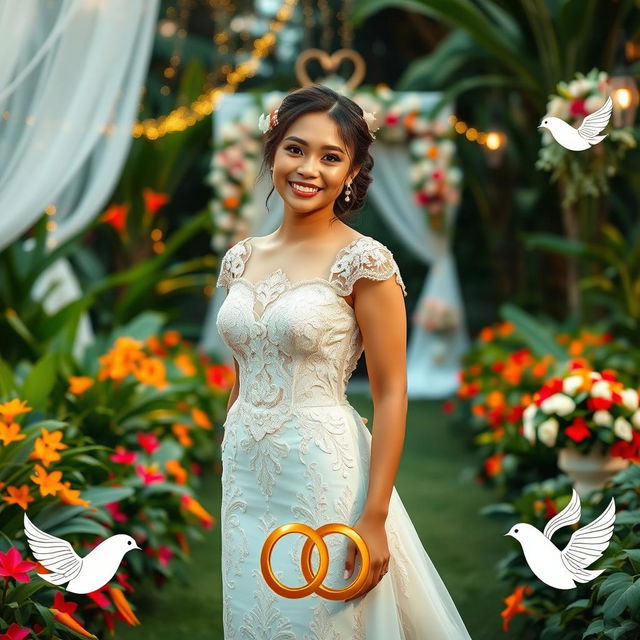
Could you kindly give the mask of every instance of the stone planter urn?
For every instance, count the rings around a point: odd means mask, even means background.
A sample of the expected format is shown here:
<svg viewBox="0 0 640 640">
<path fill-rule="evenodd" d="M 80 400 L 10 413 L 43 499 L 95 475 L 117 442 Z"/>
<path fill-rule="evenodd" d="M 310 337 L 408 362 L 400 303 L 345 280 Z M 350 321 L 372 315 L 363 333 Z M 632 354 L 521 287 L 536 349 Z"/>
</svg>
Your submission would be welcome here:
<svg viewBox="0 0 640 640">
<path fill-rule="evenodd" d="M 572 447 L 566 447 L 559 450 L 558 467 L 571 478 L 573 484 L 581 499 L 585 499 L 590 492 L 601 489 L 612 476 L 629 466 L 630 460 L 619 457 L 614 457 L 595 447 L 588 453 L 584 454 Z"/>
</svg>

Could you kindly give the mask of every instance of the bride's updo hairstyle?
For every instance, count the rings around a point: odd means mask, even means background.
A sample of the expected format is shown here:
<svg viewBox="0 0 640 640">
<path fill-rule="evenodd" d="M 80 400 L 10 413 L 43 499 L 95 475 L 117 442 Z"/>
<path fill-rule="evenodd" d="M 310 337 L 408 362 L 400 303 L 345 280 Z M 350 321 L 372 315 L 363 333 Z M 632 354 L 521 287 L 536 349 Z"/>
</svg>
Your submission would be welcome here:
<svg viewBox="0 0 640 640">
<path fill-rule="evenodd" d="M 344 219 L 350 213 L 362 207 L 369 185 L 373 179 L 370 174 L 375 162 L 369 151 L 372 139 L 367 123 L 363 117 L 363 110 L 356 102 L 323 85 L 313 84 L 294 90 L 287 94 L 278 108 L 277 116 L 278 124 L 270 128 L 265 135 L 264 155 L 258 179 L 273 165 L 277 148 L 289 128 L 299 117 L 312 112 L 323 112 L 337 123 L 338 132 L 350 159 L 348 176 L 356 166 L 362 166 L 351 184 L 350 202 L 345 201 L 346 184 L 334 203 L 334 214 L 340 219 Z M 268 200 L 274 189 L 273 185 L 267 197 L 267 210 Z"/>
</svg>

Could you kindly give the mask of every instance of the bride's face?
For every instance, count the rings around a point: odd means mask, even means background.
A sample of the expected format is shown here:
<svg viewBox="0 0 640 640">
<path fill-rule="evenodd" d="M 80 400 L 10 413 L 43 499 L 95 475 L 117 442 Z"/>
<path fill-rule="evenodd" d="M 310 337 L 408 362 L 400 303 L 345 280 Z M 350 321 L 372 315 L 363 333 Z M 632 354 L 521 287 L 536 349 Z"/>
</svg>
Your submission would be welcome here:
<svg viewBox="0 0 640 640">
<path fill-rule="evenodd" d="M 333 211 L 333 203 L 340 194 L 350 178 L 348 172 L 350 161 L 346 146 L 339 136 L 337 124 L 325 114 L 316 112 L 306 114 L 298 118 L 288 129 L 279 144 L 275 154 L 272 173 L 274 186 L 286 204 L 295 210 L 309 211 L 327 208 Z M 301 182 L 319 189 L 314 193 L 296 191 L 291 182 Z"/>
</svg>

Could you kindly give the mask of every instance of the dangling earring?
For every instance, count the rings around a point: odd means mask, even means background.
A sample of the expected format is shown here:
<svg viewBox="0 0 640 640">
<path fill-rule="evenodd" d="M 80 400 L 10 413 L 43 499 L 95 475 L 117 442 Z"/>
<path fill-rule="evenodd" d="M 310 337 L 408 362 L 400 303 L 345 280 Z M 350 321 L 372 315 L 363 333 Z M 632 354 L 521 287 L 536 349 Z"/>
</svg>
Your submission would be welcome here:
<svg viewBox="0 0 640 640">
<path fill-rule="evenodd" d="M 351 183 L 350 181 L 347 186 L 347 190 L 345 192 L 345 201 L 348 202 L 350 201 L 350 197 L 351 191 L 350 187 Z"/>
</svg>

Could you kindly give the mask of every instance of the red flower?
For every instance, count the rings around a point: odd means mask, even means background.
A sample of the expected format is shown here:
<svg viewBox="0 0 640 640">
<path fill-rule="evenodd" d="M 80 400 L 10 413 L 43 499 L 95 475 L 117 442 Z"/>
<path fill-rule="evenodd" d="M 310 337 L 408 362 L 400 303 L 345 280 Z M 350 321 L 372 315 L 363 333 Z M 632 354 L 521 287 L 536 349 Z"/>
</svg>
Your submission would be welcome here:
<svg viewBox="0 0 640 640">
<path fill-rule="evenodd" d="M 7 576 L 12 578 L 21 583 L 28 583 L 30 579 L 27 572 L 36 568 L 37 564 L 32 562 L 23 560 L 17 548 L 13 546 L 5 553 L 0 553 L 0 576 Z"/>
<path fill-rule="evenodd" d="M 448 400 L 442 403 L 442 409 L 445 414 L 450 414 L 452 413 L 454 409 L 454 405 L 452 401 Z"/>
<path fill-rule="evenodd" d="M 511 408 L 509 415 L 507 417 L 507 421 L 514 424 L 519 424 L 522 420 L 524 410 L 524 406 L 516 406 Z"/>
<path fill-rule="evenodd" d="M 169 197 L 168 194 L 156 192 L 150 188 L 145 188 L 143 191 L 143 196 L 146 210 L 149 214 L 153 215 L 169 201 Z"/>
<path fill-rule="evenodd" d="M 640 446 L 640 432 L 633 430 L 633 440 L 630 442 L 620 440 L 615 442 L 610 449 L 610 455 L 616 457 L 621 457 L 627 459 L 633 459 L 638 458 Z"/>
<path fill-rule="evenodd" d="M 155 434 L 151 433 L 147 434 L 142 432 L 137 432 L 137 438 L 139 443 L 146 452 L 147 454 L 151 454 L 161 446 Z"/>
<path fill-rule="evenodd" d="M 606 410 L 610 409 L 613 403 L 611 399 L 600 397 L 589 397 L 586 401 L 586 405 L 589 410 L 594 411 L 602 410 Z"/>
<path fill-rule="evenodd" d="M 492 364 L 491 367 L 492 370 L 497 373 L 501 373 L 504 369 L 505 367 L 505 363 L 500 361 L 499 361 Z"/>
<path fill-rule="evenodd" d="M 14 621 L 8 628 L 6 633 L 0 634 L 0 640 L 23 640 L 31 631 L 31 629 L 18 626 Z"/>
<path fill-rule="evenodd" d="M 416 191 L 414 198 L 417 204 L 420 205 L 425 205 L 429 203 L 431 199 L 429 195 L 423 191 L 418 191 L 417 193 Z"/>
<path fill-rule="evenodd" d="M 575 99 L 577 100 L 572 100 L 569 106 L 569 111 L 571 115 L 581 117 L 588 115 L 585 106 L 585 99 Z"/>
<path fill-rule="evenodd" d="M 563 380 L 559 377 L 553 377 L 544 383 L 544 384 L 535 395 L 535 402 L 539 407 L 545 399 L 557 393 L 561 393 L 563 390 Z"/>
<path fill-rule="evenodd" d="M 555 516 L 558 512 L 555 504 L 548 496 L 544 496 L 544 501 L 546 505 L 546 511 L 544 515 L 545 519 L 549 519 Z"/>
<path fill-rule="evenodd" d="M 565 429 L 565 434 L 570 438 L 576 442 L 580 442 L 589 436 L 591 432 L 590 431 L 585 420 L 580 417 L 576 417 L 570 426 Z"/>
<path fill-rule="evenodd" d="M 107 223 L 114 227 L 119 232 L 123 232 L 126 227 L 126 216 L 129 210 L 129 203 L 117 205 L 116 204 L 112 205 L 108 208 L 100 219 L 101 222 Z"/>
</svg>

